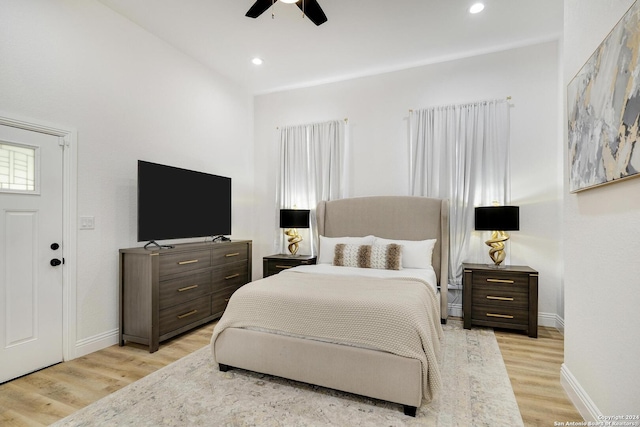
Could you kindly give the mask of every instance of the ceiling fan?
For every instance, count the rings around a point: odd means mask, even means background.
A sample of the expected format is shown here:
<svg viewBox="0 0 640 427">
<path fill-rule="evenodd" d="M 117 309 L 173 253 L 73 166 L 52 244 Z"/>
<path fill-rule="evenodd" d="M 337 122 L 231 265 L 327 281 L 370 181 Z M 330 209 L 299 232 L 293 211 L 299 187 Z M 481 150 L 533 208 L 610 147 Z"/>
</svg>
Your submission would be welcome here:
<svg viewBox="0 0 640 427">
<path fill-rule="evenodd" d="M 318 26 L 327 21 L 327 17 L 316 0 L 279 0 L 285 3 L 295 3 L 302 10 L 303 14 L 309 18 L 312 22 Z M 256 18 L 272 6 L 276 0 L 257 0 L 245 15 L 246 17 Z"/>
</svg>

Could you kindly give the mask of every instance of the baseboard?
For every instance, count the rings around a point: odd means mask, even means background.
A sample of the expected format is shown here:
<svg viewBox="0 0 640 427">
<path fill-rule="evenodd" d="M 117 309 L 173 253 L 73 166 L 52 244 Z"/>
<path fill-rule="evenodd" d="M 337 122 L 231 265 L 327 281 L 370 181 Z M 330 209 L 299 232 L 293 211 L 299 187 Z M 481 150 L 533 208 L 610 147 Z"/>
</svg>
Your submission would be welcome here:
<svg viewBox="0 0 640 427">
<path fill-rule="evenodd" d="M 91 337 L 80 340 L 76 342 L 74 357 L 80 357 L 105 348 L 118 343 L 119 335 L 119 329 L 114 329 Z"/>
<path fill-rule="evenodd" d="M 538 312 L 538 326 L 552 327 L 557 329 L 561 332 L 564 332 L 564 321 L 561 317 L 554 313 L 550 313 Z"/>
<path fill-rule="evenodd" d="M 460 304 L 449 304 L 448 308 L 448 312 L 449 316 L 462 318 L 463 316 L 463 312 L 462 305 Z"/>
<path fill-rule="evenodd" d="M 596 422 L 602 419 L 602 414 L 590 398 L 586 392 L 580 385 L 576 378 L 572 375 L 567 366 L 563 363 L 561 367 L 561 384 L 569 398 L 586 422 Z"/>
</svg>

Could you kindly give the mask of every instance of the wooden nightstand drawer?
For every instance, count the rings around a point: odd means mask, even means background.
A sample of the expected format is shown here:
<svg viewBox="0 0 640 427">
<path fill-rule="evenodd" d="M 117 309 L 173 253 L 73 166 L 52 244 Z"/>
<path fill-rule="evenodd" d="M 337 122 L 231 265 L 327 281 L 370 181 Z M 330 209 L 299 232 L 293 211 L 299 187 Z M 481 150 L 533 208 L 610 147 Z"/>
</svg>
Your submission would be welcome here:
<svg viewBox="0 0 640 427">
<path fill-rule="evenodd" d="M 476 304 L 483 305 L 491 305 L 497 307 L 528 307 L 529 298 L 528 293 L 528 287 L 522 286 L 510 286 L 510 287 L 499 285 L 486 285 L 482 284 L 473 286 L 472 296 L 474 307 Z"/>
<path fill-rule="evenodd" d="M 506 285 L 527 288 L 529 283 L 529 278 L 527 274 L 509 274 L 508 272 L 492 271 L 474 271 L 473 276 L 473 284 L 476 285 L 484 284 L 489 285 L 505 286 Z"/>
<path fill-rule="evenodd" d="M 303 265 L 311 265 L 316 264 L 317 257 L 313 256 L 292 256 L 284 254 L 279 255 L 274 255 L 263 258 L 263 277 L 267 277 L 278 273 L 284 270 Z"/>
<path fill-rule="evenodd" d="M 472 312 L 472 321 L 477 324 L 488 322 L 495 323 L 504 323 L 507 327 L 510 325 L 519 325 L 523 326 L 522 329 L 526 329 L 528 322 L 528 311 L 526 308 L 520 309 L 509 307 L 497 307 L 493 305 L 476 305 L 474 304 Z"/>
</svg>

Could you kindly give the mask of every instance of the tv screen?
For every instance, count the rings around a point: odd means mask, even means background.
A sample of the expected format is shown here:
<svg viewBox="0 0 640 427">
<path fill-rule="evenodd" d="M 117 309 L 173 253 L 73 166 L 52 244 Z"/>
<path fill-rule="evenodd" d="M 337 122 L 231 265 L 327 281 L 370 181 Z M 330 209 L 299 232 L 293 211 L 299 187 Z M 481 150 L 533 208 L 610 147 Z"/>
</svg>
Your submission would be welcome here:
<svg viewBox="0 0 640 427">
<path fill-rule="evenodd" d="M 138 241 L 145 241 L 226 235 L 231 235 L 231 178 L 138 160 Z"/>
</svg>

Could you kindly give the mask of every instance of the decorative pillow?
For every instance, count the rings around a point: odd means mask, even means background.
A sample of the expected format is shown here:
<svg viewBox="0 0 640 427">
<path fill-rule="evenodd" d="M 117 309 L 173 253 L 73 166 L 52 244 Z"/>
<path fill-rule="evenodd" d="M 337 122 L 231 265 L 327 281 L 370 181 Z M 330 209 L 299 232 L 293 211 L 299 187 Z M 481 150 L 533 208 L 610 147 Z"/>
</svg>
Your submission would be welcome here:
<svg viewBox="0 0 640 427">
<path fill-rule="evenodd" d="M 374 245 L 380 245 L 397 244 L 402 246 L 402 267 L 407 268 L 428 268 L 432 267 L 432 257 L 433 249 L 436 243 L 436 239 L 431 239 L 418 241 L 398 240 L 380 238 L 376 238 Z"/>
<path fill-rule="evenodd" d="M 362 237 L 337 237 L 333 238 L 320 235 L 319 238 L 319 253 L 317 263 L 320 264 L 333 264 L 335 245 L 339 243 L 363 245 L 372 245 L 376 239 L 373 235 Z"/>
<path fill-rule="evenodd" d="M 391 270 L 400 270 L 402 267 L 401 257 L 402 253 L 402 247 L 396 244 L 382 245 L 366 245 L 344 244 L 336 244 L 335 247 L 334 265 L 339 266 L 346 266 L 364 268 L 386 269 Z"/>
</svg>

